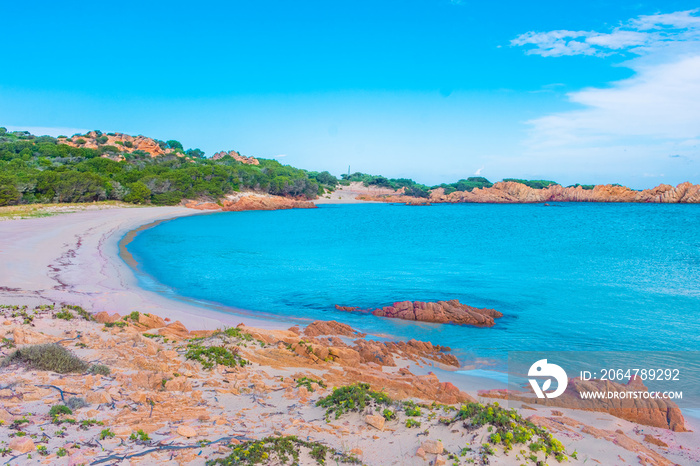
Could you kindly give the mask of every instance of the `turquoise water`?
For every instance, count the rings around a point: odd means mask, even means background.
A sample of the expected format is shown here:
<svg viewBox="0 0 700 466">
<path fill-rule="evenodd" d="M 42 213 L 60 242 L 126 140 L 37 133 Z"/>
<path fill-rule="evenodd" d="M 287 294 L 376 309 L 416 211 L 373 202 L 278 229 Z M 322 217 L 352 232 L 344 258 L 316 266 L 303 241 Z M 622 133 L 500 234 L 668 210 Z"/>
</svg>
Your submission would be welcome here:
<svg viewBox="0 0 700 466">
<path fill-rule="evenodd" d="M 265 212 L 220 213 L 174 219 L 142 232 L 127 247 L 141 266 L 143 284 L 161 290 L 157 281 L 177 295 L 273 318 L 302 323 L 317 319 L 338 320 L 381 337 L 422 339 L 451 347 L 464 362 L 478 357 L 504 361 L 508 351 L 600 350 L 605 351 L 700 351 L 700 205 L 671 205 L 563 203 L 559 206 L 468 204 L 416 207 L 382 204 L 322 205 L 318 209 Z M 337 311 L 334 304 L 375 308 L 404 300 L 433 301 L 455 299 L 472 306 L 495 308 L 506 315 L 491 329 L 405 322 Z"/>
</svg>

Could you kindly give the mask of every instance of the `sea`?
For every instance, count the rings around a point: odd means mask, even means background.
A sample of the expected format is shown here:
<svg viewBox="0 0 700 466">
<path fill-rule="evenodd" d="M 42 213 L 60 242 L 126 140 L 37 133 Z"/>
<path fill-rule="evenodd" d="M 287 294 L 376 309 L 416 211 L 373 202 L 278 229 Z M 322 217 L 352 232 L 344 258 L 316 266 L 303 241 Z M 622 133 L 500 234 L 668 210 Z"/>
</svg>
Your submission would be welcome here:
<svg viewBox="0 0 700 466">
<path fill-rule="evenodd" d="M 700 205 L 609 203 L 494 204 L 440 204 L 429 206 L 373 204 L 326 204 L 314 209 L 212 213 L 174 219 L 142 231 L 126 246 L 138 264 L 136 271 L 142 286 L 222 312 L 238 313 L 301 325 L 320 319 L 341 321 L 378 339 L 416 339 L 450 347 L 468 373 L 503 371 L 514 352 L 615 352 L 641 355 L 631 365 L 651 362 L 644 352 L 668 352 L 682 355 L 700 351 Z M 373 309 L 401 301 L 436 301 L 453 299 L 472 306 L 496 309 L 504 314 L 493 327 L 484 328 L 411 322 L 340 311 L 334 305 Z"/>
</svg>

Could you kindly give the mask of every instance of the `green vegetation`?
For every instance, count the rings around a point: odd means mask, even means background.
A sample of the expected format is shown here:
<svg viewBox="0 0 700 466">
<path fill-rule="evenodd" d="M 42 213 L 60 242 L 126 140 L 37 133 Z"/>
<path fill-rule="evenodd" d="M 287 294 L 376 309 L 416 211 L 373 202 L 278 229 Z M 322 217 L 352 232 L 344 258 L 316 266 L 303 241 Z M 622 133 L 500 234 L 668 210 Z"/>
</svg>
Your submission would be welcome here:
<svg viewBox="0 0 700 466">
<path fill-rule="evenodd" d="M 342 180 L 347 183 L 352 182 L 362 182 L 366 186 L 372 186 L 388 188 L 396 190 L 402 188 L 406 188 L 405 195 L 428 198 L 430 188 L 411 179 L 402 178 L 394 179 L 396 178 L 389 179 L 380 175 L 371 175 L 359 172 L 349 175 L 345 174 L 341 175 Z"/>
<path fill-rule="evenodd" d="M 40 344 L 27 346 L 17 349 L 10 354 L 0 363 L 0 368 L 11 364 L 20 363 L 25 364 L 33 369 L 63 373 L 76 373 L 85 372 L 88 368 L 88 364 L 83 361 L 65 348 L 57 344 Z"/>
<path fill-rule="evenodd" d="M 596 185 L 586 185 L 578 184 L 578 183 L 573 185 L 567 186 L 573 188 L 580 187 L 584 190 L 593 190 L 595 186 Z"/>
<path fill-rule="evenodd" d="M 109 367 L 101 364 L 91 365 L 88 371 L 89 373 L 93 374 L 97 374 L 105 376 L 109 375 L 111 371 Z"/>
<path fill-rule="evenodd" d="M 233 452 L 225 458 L 212 459 L 206 462 L 206 466 L 225 465 L 247 465 L 270 464 L 300 464 L 300 454 L 305 451 L 318 465 L 325 465 L 330 456 L 330 460 L 336 463 L 361 464 L 357 458 L 340 452 L 332 451 L 331 448 L 318 442 L 301 440 L 294 436 L 280 436 L 278 437 L 268 437 L 261 440 L 252 440 L 236 445 L 229 445 Z"/>
<path fill-rule="evenodd" d="M 116 200 L 139 204 L 174 205 L 182 200 L 206 197 L 216 199 L 230 193 L 244 189 L 285 196 L 314 198 L 325 188 L 332 191 L 338 182 L 329 172 L 315 173 L 283 165 L 274 160 L 259 159 L 260 165 L 243 164 L 228 155 L 216 161 L 204 158 L 199 148 L 183 151 L 180 143 L 171 139 L 165 145 L 176 149 L 176 153 L 155 157 L 141 151 L 131 153 L 123 152 L 116 146 L 104 146 L 94 149 L 59 144 L 58 139 L 46 136 L 37 137 L 25 132 L 1 132 L 0 137 L 0 206 L 21 204 L 86 202 Z M 129 147 L 132 143 L 125 142 L 124 146 Z"/>
<path fill-rule="evenodd" d="M 331 394 L 317 401 L 316 405 L 327 409 L 325 415 L 327 421 L 333 413 L 336 419 L 339 419 L 341 415 L 351 411 L 361 411 L 372 404 L 375 405 L 389 405 L 394 402 L 388 395 L 382 392 L 377 392 L 370 389 L 370 385 L 366 383 L 357 383 L 351 385 L 335 388 Z"/>
<path fill-rule="evenodd" d="M 302 377 L 296 380 L 297 384 L 296 387 L 300 387 L 302 386 L 306 387 L 309 392 L 313 392 L 316 391 L 312 388 L 312 384 L 317 384 L 324 389 L 326 386 L 322 380 L 318 380 L 306 377 Z"/>
<path fill-rule="evenodd" d="M 49 412 L 49 416 L 53 418 L 59 415 L 68 415 L 73 414 L 73 412 L 68 406 L 62 405 L 55 405 L 50 408 Z"/>
<path fill-rule="evenodd" d="M 515 182 L 523 184 L 530 187 L 534 189 L 542 189 L 546 188 L 551 185 L 556 185 L 559 184 L 553 181 L 543 180 L 528 180 L 511 178 L 507 178 L 502 180 L 505 182 Z"/>
<path fill-rule="evenodd" d="M 410 418 L 406 420 L 405 425 L 408 428 L 420 427 L 421 426 L 421 422 Z"/>
<path fill-rule="evenodd" d="M 206 346 L 196 343 L 191 343 L 187 345 L 188 352 L 185 355 L 186 359 L 199 361 L 205 369 L 212 369 L 216 365 L 222 365 L 230 367 L 245 366 L 248 362 L 238 355 L 238 347 L 231 351 L 223 346 Z"/>
<path fill-rule="evenodd" d="M 559 462 L 567 460 L 563 444 L 544 429 L 525 419 L 513 409 L 509 410 L 502 408 L 497 403 L 486 405 L 478 403 L 469 403 L 461 407 L 452 420 L 441 420 L 442 423 L 450 425 L 461 420 L 465 428 L 470 430 L 489 425 L 489 443 L 495 446 L 502 446 L 506 452 L 510 451 L 515 444 L 527 445 L 532 452 L 543 451 L 546 457 L 552 456 Z M 488 443 L 482 450 L 486 454 L 493 454 L 493 450 Z"/>
<path fill-rule="evenodd" d="M 114 438 L 115 436 L 114 432 L 111 429 L 107 428 L 108 429 L 104 429 L 101 431 L 99 436 L 100 440 L 103 440 L 107 438 Z"/>
<path fill-rule="evenodd" d="M 140 429 L 138 431 L 134 432 L 129 436 L 130 440 L 137 440 L 143 442 L 147 442 L 151 440 L 151 439 L 148 434 L 144 431 Z"/>
<path fill-rule="evenodd" d="M 411 417 L 420 416 L 422 415 L 420 408 L 415 402 L 411 401 L 408 401 L 404 402 L 404 411 L 406 415 Z"/>
<path fill-rule="evenodd" d="M 448 184 L 442 184 L 434 187 L 431 189 L 439 188 L 443 188 L 446 195 L 456 191 L 467 191 L 471 192 L 473 189 L 480 188 L 488 188 L 494 185 L 487 179 L 483 177 L 469 177 L 466 179 L 462 179 L 454 183 Z"/>
</svg>

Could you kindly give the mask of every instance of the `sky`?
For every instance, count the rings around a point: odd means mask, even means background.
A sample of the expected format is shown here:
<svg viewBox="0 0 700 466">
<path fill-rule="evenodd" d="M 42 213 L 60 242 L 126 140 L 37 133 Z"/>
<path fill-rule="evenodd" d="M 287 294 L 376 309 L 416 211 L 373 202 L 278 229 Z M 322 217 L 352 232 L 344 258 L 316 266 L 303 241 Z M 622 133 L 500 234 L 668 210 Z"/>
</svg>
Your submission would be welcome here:
<svg viewBox="0 0 700 466">
<path fill-rule="evenodd" d="M 3 4 L 0 42 L 5 47 L 0 66 L 0 126 L 56 136 L 95 129 L 181 141 L 185 147 L 200 148 L 208 154 L 233 148 L 246 155 L 275 159 L 297 167 L 340 174 L 350 170 L 395 177 L 408 177 L 429 185 L 482 175 L 493 181 L 508 177 L 552 180 L 565 184 L 621 183 L 637 189 L 689 181 L 700 184 L 700 10 L 695 2 L 670 0 L 646 2 L 604 1 L 479 2 L 470 0 L 240 1 L 123 1 L 109 7 L 86 1 L 24 1 Z"/>
</svg>

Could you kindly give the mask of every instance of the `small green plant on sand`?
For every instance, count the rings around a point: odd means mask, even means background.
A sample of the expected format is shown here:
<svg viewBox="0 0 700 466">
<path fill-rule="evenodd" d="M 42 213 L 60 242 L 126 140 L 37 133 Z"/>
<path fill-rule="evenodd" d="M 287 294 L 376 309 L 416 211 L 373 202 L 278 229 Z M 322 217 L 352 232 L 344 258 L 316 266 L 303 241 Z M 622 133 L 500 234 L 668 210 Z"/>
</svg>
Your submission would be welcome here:
<svg viewBox="0 0 700 466">
<path fill-rule="evenodd" d="M 105 376 L 108 376 L 111 372 L 109 367 L 105 365 L 101 364 L 91 365 L 88 371 L 89 373 L 93 374 L 97 374 Z"/>
<path fill-rule="evenodd" d="M 387 408 L 382 411 L 382 416 L 386 419 L 384 420 L 388 421 L 392 420 L 396 418 L 396 416 L 395 412 L 390 409 Z"/>
<path fill-rule="evenodd" d="M 282 436 L 278 437 L 268 437 L 261 440 L 253 440 L 230 446 L 233 452 L 226 457 L 209 460 L 204 464 L 208 466 L 223 465 L 239 465 L 300 464 L 300 454 L 305 451 L 318 465 L 325 465 L 326 461 L 330 460 L 337 464 L 361 464 L 359 460 L 353 456 L 334 451 L 329 447 L 318 442 L 301 440 L 294 436 Z"/>
<path fill-rule="evenodd" d="M 408 401 L 404 402 L 404 411 L 406 415 L 412 417 L 421 416 L 422 413 L 420 409 L 416 403 L 412 401 Z"/>
<path fill-rule="evenodd" d="M 321 387 L 324 388 L 326 387 L 325 383 L 321 380 L 318 380 L 306 377 L 302 377 L 298 379 L 296 379 L 297 384 L 296 387 L 300 387 L 303 386 L 307 388 L 310 392 L 314 392 L 314 389 L 312 388 L 312 384 L 317 384 Z"/>
<path fill-rule="evenodd" d="M 130 440 L 138 440 L 144 442 L 150 441 L 151 439 L 148 435 L 147 433 L 140 429 L 138 431 L 134 432 L 129 436 Z"/>
<path fill-rule="evenodd" d="M 461 406 L 453 419 L 441 419 L 442 423 L 449 425 L 455 422 L 462 421 L 465 428 L 472 430 L 485 426 L 489 427 L 489 443 L 482 445 L 482 453 L 488 455 L 493 450 L 492 446 L 502 446 L 506 452 L 510 451 L 514 445 L 527 445 L 532 452 L 543 451 L 546 457 L 552 456 L 559 462 L 567 459 L 563 444 L 545 429 L 536 425 L 530 421 L 525 419 L 513 409 L 509 410 L 502 408 L 497 403 L 486 405 L 479 403 L 469 403 Z"/>
<path fill-rule="evenodd" d="M 73 412 L 68 406 L 62 405 L 58 404 L 60 405 L 55 405 L 50 408 L 49 412 L 49 416 L 54 417 L 58 416 L 59 415 L 69 415 L 73 414 Z"/>
<path fill-rule="evenodd" d="M 63 309 L 62 310 L 56 313 L 55 316 L 56 318 L 66 320 L 71 320 L 75 317 L 74 316 L 70 311 Z"/>
<path fill-rule="evenodd" d="M 371 403 L 378 405 L 389 405 L 393 402 L 389 396 L 382 392 L 377 392 L 370 389 L 370 385 L 366 383 L 357 383 L 351 385 L 335 388 L 331 394 L 317 401 L 316 405 L 327 409 L 325 415 L 327 421 L 332 413 L 337 419 L 344 414 L 351 411 L 362 411 Z"/>
<path fill-rule="evenodd" d="M 407 428 L 419 427 L 421 426 L 421 422 L 410 418 L 406 420 L 405 424 Z"/>
<path fill-rule="evenodd" d="M 100 440 L 103 440 L 107 438 L 114 438 L 115 436 L 114 432 L 111 429 L 107 428 L 109 429 L 104 429 L 101 431 L 99 436 Z"/>
<path fill-rule="evenodd" d="M 230 367 L 245 366 L 248 362 L 238 355 L 238 348 L 230 350 L 222 346 L 206 346 L 196 343 L 191 343 L 187 345 L 188 352 L 185 355 L 186 359 L 199 361 L 205 369 L 211 369 L 216 365 L 222 365 Z"/>
<path fill-rule="evenodd" d="M 89 365 L 80 359 L 68 350 L 60 345 L 56 344 L 40 344 L 27 346 L 17 349 L 11 353 L 0 363 L 0 368 L 11 364 L 20 363 L 25 364 L 33 369 L 63 373 L 76 373 L 85 372 Z"/>
</svg>

